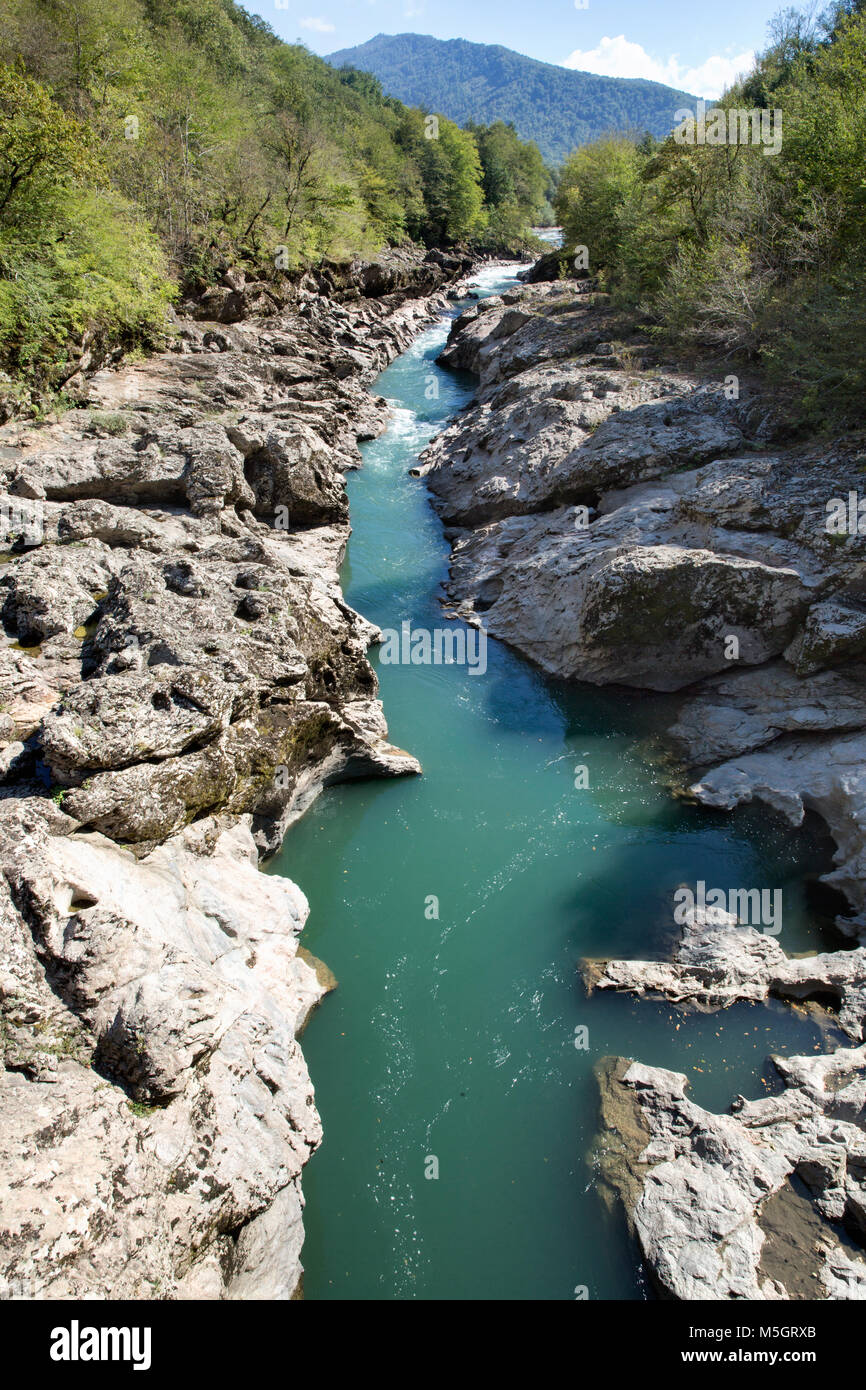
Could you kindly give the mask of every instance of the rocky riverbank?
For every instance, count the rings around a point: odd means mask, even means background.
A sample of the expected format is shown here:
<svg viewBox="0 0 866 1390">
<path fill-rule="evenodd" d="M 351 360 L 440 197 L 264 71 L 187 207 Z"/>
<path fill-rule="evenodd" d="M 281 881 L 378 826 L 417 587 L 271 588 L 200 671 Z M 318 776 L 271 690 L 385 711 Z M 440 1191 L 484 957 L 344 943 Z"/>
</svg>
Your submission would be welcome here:
<svg viewBox="0 0 866 1390">
<path fill-rule="evenodd" d="M 866 455 L 862 436 L 807 444 L 793 439 L 769 396 L 726 368 L 682 370 L 584 281 L 535 282 L 471 309 L 456 322 L 442 362 L 479 376 L 477 401 L 432 445 L 419 466 L 453 545 L 448 601 L 460 616 L 506 641 L 554 676 L 683 694 L 678 718 L 664 740 L 676 791 L 715 808 L 761 800 L 799 826 L 808 810 L 823 817 L 838 847 L 830 882 L 849 902 L 838 922 L 841 950 L 791 959 L 780 940 L 713 910 L 689 919 L 675 960 L 588 962 L 587 985 L 667 998 L 681 1007 L 712 1009 L 769 996 L 820 1002 L 856 1045 L 866 1037 L 866 522 L 856 523 Z M 685 1076 L 619 1060 L 604 1069 L 602 1163 L 610 1188 L 621 1196 L 653 1280 L 665 1295 L 681 1298 L 866 1298 L 863 1047 L 854 1046 L 820 1058 L 776 1060 L 784 1086 L 774 1098 L 736 1101 L 731 1116 L 712 1116 L 687 1100 Z"/>
<path fill-rule="evenodd" d="M 441 307 L 470 264 L 458 257 L 400 252 L 370 264 L 327 268 L 279 294 L 236 271 L 177 317 L 171 350 L 143 362 L 74 379 L 80 404 L 51 421 L 0 429 L 0 505 L 8 546 L 0 560 L 0 602 L 6 638 L 0 652 L 0 1054 L 0 1179 L 4 1188 L 0 1289 L 45 1298 L 291 1298 L 299 1295 L 303 1167 L 322 1137 L 314 1095 L 296 1036 L 331 982 L 327 970 L 296 947 L 308 910 L 300 889 L 257 868 L 325 783 L 356 777 L 418 773 L 414 757 L 391 746 L 367 650 L 379 634 L 343 601 L 337 575 L 350 531 L 344 473 L 359 464 L 358 442 L 383 430 L 388 409 L 367 387 Z"/>
</svg>

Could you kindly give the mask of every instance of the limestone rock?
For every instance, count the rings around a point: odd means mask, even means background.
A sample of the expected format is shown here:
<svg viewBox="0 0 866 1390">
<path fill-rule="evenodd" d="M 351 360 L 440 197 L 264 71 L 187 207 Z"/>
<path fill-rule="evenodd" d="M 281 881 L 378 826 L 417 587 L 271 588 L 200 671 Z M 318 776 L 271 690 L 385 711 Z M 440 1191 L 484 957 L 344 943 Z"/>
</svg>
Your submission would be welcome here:
<svg viewBox="0 0 866 1390">
<path fill-rule="evenodd" d="M 118 768 L 151 759 L 162 760 L 181 752 L 194 742 L 213 737 L 229 725 L 237 696 L 233 690 L 210 673 L 190 667 L 163 665 L 149 671 L 121 673 L 81 684 L 67 696 L 59 712 L 47 715 L 43 725 L 42 744 L 44 755 L 56 778 L 81 769 Z"/>
<path fill-rule="evenodd" d="M 4 1189 L 4 1275 L 39 1297 L 249 1297 L 290 1296 L 298 1281 L 299 1174 L 322 1133 L 296 1034 L 323 991 L 314 970 L 296 956 L 296 944 L 308 907 L 292 883 L 261 875 L 248 826 L 204 822 L 140 862 L 99 835 L 69 836 L 69 822 L 33 806 L 11 813 L 4 802 L 4 970 L 2 996 L 8 1067 L 0 1076 L 0 1109 L 4 1112 L 0 1158 Z M 16 1182 L 22 1160 L 27 1163 L 27 1182 Z M 42 1026 L 34 1036 L 27 1027 L 32 1018 Z M 270 1230 L 261 1224 L 273 1207 Z"/>
<path fill-rule="evenodd" d="M 672 691 L 729 666 L 727 638 L 737 638 L 740 661 L 750 665 L 764 662 L 783 651 L 809 603 L 807 584 L 796 570 L 709 549 L 650 542 L 635 515 L 624 509 L 584 530 L 570 508 L 533 518 L 513 518 L 456 540 L 449 590 L 464 618 L 484 622 L 490 634 L 511 643 L 551 674 L 603 684 L 613 682 Z"/>
<path fill-rule="evenodd" d="M 800 675 L 807 675 L 826 667 L 838 665 L 866 651 L 866 612 L 836 602 L 828 601 L 813 606 L 808 613 L 803 631 L 784 654 Z"/>
<path fill-rule="evenodd" d="M 78 375 L 80 407 L 0 436 L 0 493 L 22 524 L 0 564 L 0 605 L 7 638 L 0 655 L 0 1179 L 3 1190 L 0 1284 L 39 1298 L 285 1299 L 299 1296 L 303 1167 L 322 1135 L 297 1035 L 334 977 L 297 947 L 308 905 L 294 883 L 262 874 L 258 864 L 327 783 L 349 777 L 417 774 L 417 760 L 391 745 L 368 652 L 379 631 L 345 604 L 338 577 L 349 533 L 344 472 L 361 461 L 357 443 L 382 431 L 388 407 L 366 388 L 445 302 L 440 292 L 469 268 L 463 259 L 406 250 L 383 256 L 375 266 L 325 264 L 303 289 L 248 281 L 237 266 L 178 324 L 171 349 L 133 366 Z"/>
<path fill-rule="evenodd" d="M 855 935 L 866 929 L 866 735 L 858 733 L 815 740 L 784 737 L 767 748 L 726 762 L 706 774 L 690 790 L 704 804 L 729 809 L 756 799 L 773 807 L 796 825 L 801 823 L 807 808 L 820 814 L 838 846 L 834 858 L 837 866 L 825 880 L 844 894 L 854 909 L 854 917 L 837 919 L 840 927 Z"/>
<path fill-rule="evenodd" d="M 759 668 L 714 678 L 683 706 L 675 723 L 667 732 L 667 738 L 688 766 L 704 766 L 767 746 L 786 733 L 823 735 L 856 731 L 866 727 L 866 669 L 858 665 L 842 671 L 826 671 L 800 679 L 784 662 L 775 662 Z"/>
<path fill-rule="evenodd" d="M 782 1094 L 753 1101 L 739 1100 L 730 1115 L 715 1115 L 689 1100 L 685 1075 L 618 1060 L 602 1068 L 603 1116 L 630 1136 L 627 1145 L 610 1148 L 605 1131 L 600 1143 L 602 1173 L 610 1187 L 622 1197 L 650 1277 L 662 1296 L 684 1300 L 863 1298 L 866 1260 L 854 1254 L 839 1240 L 837 1221 L 847 1221 L 863 1199 L 862 1175 L 866 1144 L 858 1118 L 866 1084 L 866 1056 L 862 1047 L 818 1057 L 773 1058 L 787 1085 Z M 795 1183 L 805 1171 L 812 1175 L 813 1202 L 801 1198 Z"/>
<path fill-rule="evenodd" d="M 858 592 L 866 569 L 866 538 L 830 536 L 825 525 L 827 501 L 857 485 L 857 462 L 843 446 L 821 452 L 807 446 L 769 453 L 784 431 L 769 401 L 753 391 L 669 369 L 642 370 L 637 357 L 647 346 L 615 338 L 630 331 L 599 294 L 575 295 L 574 285 L 536 284 L 469 309 L 454 324 L 443 362 L 477 373 L 478 398 L 431 446 L 418 467 L 455 546 L 447 596 L 463 618 L 481 624 L 556 676 L 671 691 L 737 665 L 757 667 L 785 653 L 803 674 L 843 662 L 860 651 Z M 781 701 L 766 710 L 768 723 Z"/>
<path fill-rule="evenodd" d="M 818 997 L 835 999 L 840 1026 L 858 1043 L 866 1037 L 866 947 L 802 957 L 788 957 L 778 940 L 749 926 L 740 925 L 736 917 L 715 907 L 690 913 L 673 961 L 612 960 L 588 963 L 584 972 L 590 988 L 621 990 L 658 997 L 707 1009 L 726 1007 L 741 1000 L 762 1001 L 774 996 L 800 1000 Z"/>
</svg>

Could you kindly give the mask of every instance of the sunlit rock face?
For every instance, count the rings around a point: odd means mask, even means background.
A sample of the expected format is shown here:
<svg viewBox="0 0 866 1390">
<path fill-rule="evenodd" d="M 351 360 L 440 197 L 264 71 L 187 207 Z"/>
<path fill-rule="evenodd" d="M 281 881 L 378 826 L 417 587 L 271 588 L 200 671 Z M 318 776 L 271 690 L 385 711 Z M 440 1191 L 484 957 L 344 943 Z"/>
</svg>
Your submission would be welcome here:
<svg viewBox="0 0 866 1390">
<path fill-rule="evenodd" d="M 418 466 L 453 545 L 447 595 L 456 613 L 512 645 L 552 676 L 683 694 L 678 714 L 660 743 L 678 791 L 715 809 L 762 802 L 798 826 L 809 811 L 820 815 L 836 842 L 835 866 L 825 879 L 850 905 L 837 925 L 857 943 L 866 931 L 866 588 L 866 528 L 856 523 L 863 464 L 857 440 L 790 446 L 771 402 L 722 372 L 714 379 L 666 365 L 589 283 L 558 280 L 531 284 L 471 309 L 457 320 L 441 362 L 479 377 L 478 399 L 429 448 Z M 619 1059 L 602 1070 L 601 1166 L 624 1205 L 652 1280 L 665 1296 L 686 1299 L 864 1298 L 866 1291 L 863 1136 L 866 947 L 790 958 L 775 937 L 715 908 L 688 918 L 672 960 L 595 960 L 584 967 L 587 986 L 664 999 L 683 1009 L 718 1010 L 744 1000 L 816 1001 L 854 1045 L 826 1057 L 777 1060 L 787 1088 L 781 1097 L 737 1102 L 732 1115 L 713 1115 L 688 1100 L 685 1076 Z"/>
<path fill-rule="evenodd" d="M 16 426 L 0 450 L 0 501 L 22 519 L 24 538 L 0 565 L 0 603 L 8 642 L 0 652 L 0 869 L 0 1111 L 0 1178 L 4 1191 L 2 1286 L 44 1298 L 292 1298 L 299 1292 L 302 1237 L 301 1170 L 322 1136 L 314 1095 L 297 1036 L 333 978 L 296 948 L 309 909 L 299 888 L 258 868 L 325 783 L 345 777 L 416 774 L 417 760 L 391 745 L 367 650 L 380 634 L 343 602 L 338 573 L 350 532 L 344 474 L 360 462 L 358 442 L 383 430 L 388 408 L 366 388 L 446 302 L 442 291 L 469 267 L 460 257 L 397 251 L 373 265 L 326 266 L 277 304 L 236 276 L 180 318 L 172 352 L 80 382 L 83 406 L 40 428 Z"/>
</svg>

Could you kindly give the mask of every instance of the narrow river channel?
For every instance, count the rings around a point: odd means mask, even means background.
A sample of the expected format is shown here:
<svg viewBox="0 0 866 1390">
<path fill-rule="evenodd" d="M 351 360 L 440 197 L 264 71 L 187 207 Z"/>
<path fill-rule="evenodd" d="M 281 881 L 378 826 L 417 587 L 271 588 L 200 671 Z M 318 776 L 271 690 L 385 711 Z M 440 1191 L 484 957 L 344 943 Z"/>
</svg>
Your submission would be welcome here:
<svg viewBox="0 0 866 1390">
<path fill-rule="evenodd" d="M 776 1085 L 769 1053 L 823 1050 L 821 1031 L 807 1015 L 783 1005 L 739 1006 L 718 1015 L 684 1016 L 661 1004 L 583 992 L 577 968 L 582 956 L 664 954 L 672 941 L 672 894 L 679 883 L 783 888 L 787 951 L 819 949 L 831 938 L 806 879 L 829 867 L 829 844 L 812 832 L 796 832 L 765 812 L 723 816 L 671 800 L 642 745 L 673 707 L 671 697 L 557 685 L 493 640 L 484 676 L 457 665 L 378 667 L 392 740 L 421 758 L 424 777 L 330 788 L 291 831 L 269 871 L 291 876 L 310 898 L 311 914 L 302 944 L 332 967 L 340 984 L 312 1019 L 303 1041 L 324 1125 L 325 1142 L 306 1170 L 305 1296 L 309 1299 L 572 1299 L 580 1285 L 594 1298 L 641 1299 L 649 1296 L 619 1215 L 606 1211 L 588 1162 L 598 1121 L 594 1063 L 612 1053 L 687 1072 L 697 1102 L 724 1109 L 736 1093 L 757 1095 Z M 349 480 L 353 534 L 342 578 L 347 602 L 382 627 L 440 628 L 448 548 L 423 486 L 407 472 L 424 445 L 471 397 L 473 384 L 435 366 L 450 324 L 444 317 L 383 374 L 375 388 L 394 405 L 389 431 L 364 448 L 364 468 Z M 500 293 L 514 283 L 514 272 L 486 269 L 475 281 L 480 294 Z M 578 1026 L 589 1027 L 588 1051 L 574 1046 Z M 589 787 L 576 788 L 578 765 L 588 768 Z"/>
</svg>

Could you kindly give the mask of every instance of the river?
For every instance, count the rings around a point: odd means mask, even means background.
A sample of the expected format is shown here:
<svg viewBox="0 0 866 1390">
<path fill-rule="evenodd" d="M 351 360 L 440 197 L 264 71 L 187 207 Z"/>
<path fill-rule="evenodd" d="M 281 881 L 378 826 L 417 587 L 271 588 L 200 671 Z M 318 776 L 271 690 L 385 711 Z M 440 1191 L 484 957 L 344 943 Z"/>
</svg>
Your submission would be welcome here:
<svg viewBox="0 0 866 1390">
<path fill-rule="evenodd" d="M 484 676 L 457 665 L 378 667 L 392 740 L 421 758 L 424 777 L 348 784 L 328 790 L 290 833 L 268 870 L 289 875 L 307 892 L 312 910 L 302 943 L 335 971 L 340 985 L 313 1018 L 302 1040 L 324 1125 L 325 1142 L 306 1170 L 305 1296 L 309 1299 L 570 1299 L 584 1286 L 591 1298 L 638 1299 L 650 1296 L 621 1218 L 602 1203 L 589 1160 L 597 1123 L 596 1061 L 612 1052 L 687 1072 L 697 1102 L 724 1109 L 736 1093 L 760 1095 L 777 1085 L 768 1053 L 823 1051 L 822 1033 L 808 1015 L 785 1005 L 739 1006 L 717 1015 L 685 1016 L 662 1004 L 609 995 L 585 996 L 577 969 L 583 956 L 663 954 L 671 948 L 673 891 L 679 883 L 782 888 L 785 910 L 784 947 L 794 953 L 836 944 L 809 880 L 829 866 L 830 844 L 814 829 L 797 832 L 764 811 L 727 816 L 671 800 L 642 744 L 675 705 L 671 697 L 557 684 L 493 640 Z M 390 429 L 364 448 L 364 466 L 349 482 L 353 534 L 342 577 L 347 602 L 383 627 L 441 628 L 448 547 L 423 485 L 407 473 L 423 446 L 472 396 L 473 384 L 434 365 L 450 326 L 445 316 L 382 374 L 375 389 L 394 405 Z M 488 296 L 514 284 L 515 268 L 491 267 L 476 277 L 477 292 Z M 588 1049 L 576 1047 L 582 1025 L 588 1028 Z"/>
</svg>

